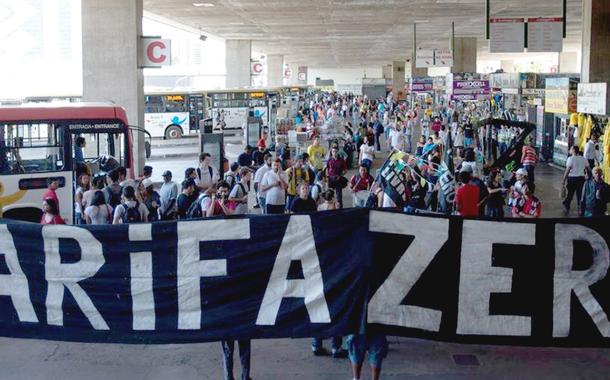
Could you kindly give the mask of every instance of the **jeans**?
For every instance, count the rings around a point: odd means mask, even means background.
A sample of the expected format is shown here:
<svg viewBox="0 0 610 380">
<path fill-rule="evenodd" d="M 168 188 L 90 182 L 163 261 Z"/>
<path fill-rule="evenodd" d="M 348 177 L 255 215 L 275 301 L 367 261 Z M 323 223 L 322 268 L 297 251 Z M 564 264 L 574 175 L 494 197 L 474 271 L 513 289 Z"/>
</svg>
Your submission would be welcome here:
<svg viewBox="0 0 610 380">
<path fill-rule="evenodd" d="M 332 340 L 331 348 L 334 352 L 342 347 L 343 340 L 343 336 L 337 336 L 339 337 L 333 337 Z M 313 338 L 312 343 L 312 351 L 314 351 L 323 347 L 323 339 L 321 338 Z"/>
<path fill-rule="evenodd" d="M 250 368 L 251 346 L 251 340 L 238 340 L 240 361 L 242 366 L 242 380 L 250 380 Z M 224 357 L 224 380 L 233 380 L 233 356 L 235 341 L 228 341 L 222 340 L 222 346 Z"/>
<path fill-rule="evenodd" d="M 412 135 L 410 134 L 406 134 L 405 137 L 405 152 L 410 153 L 411 153 L 412 149 Z"/>
<path fill-rule="evenodd" d="M 266 214 L 266 198 L 264 197 L 259 197 L 258 200 L 260 206 L 261 212 L 262 214 Z"/>
<path fill-rule="evenodd" d="M 374 135 L 375 145 L 377 151 L 381 151 L 380 140 L 380 134 L 375 133 Z"/>
<path fill-rule="evenodd" d="M 501 142 L 500 145 L 500 154 L 503 154 L 508 148 L 508 147 L 507 143 L 503 142 Z"/>
<path fill-rule="evenodd" d="M 342 209 L 343 207 L 343 193 L 342 195 L 343 190 L 341 187 L 337 187 L 333 190 L 335 190 L 336 199 L 339 204 Z"/>
<path fill-rule="evenodd" d="M 503 218 L 504 216 L 504 211 L 503 206 L 491 206 L 487 205 L 486 208 L 485 216 L 495 218 Z"/>
<path fill-rule="evenodd" d="M 266 207 L 266 214 L 284 214 L 285 206 L 286 205 L 273 205 L 267 204 Z"/>
<path fill-rule="evenodd" d="M 86 222 L 81 213 L 75 213 L 75 221 L 76 225 L 82 225 L 86 224 Z"/>
<path fill-rule="evenodd" d="M 532 182 L 533 184 L 535 181 L 535 175 L 534 171 L 535 167 L 532 165 L 524 165 L 524 169 L 527 171 L 528 175 L 528 180 Z"/>
<path fill-rule="evenodd" d="M 286 204 L 286 210 L 289 211 L 291 210 L 292 205 L 294 201 L 297 197 L 297 195 L 287 195 Z"/>
<path fill-rule="evenodd" d="M 567 194 L 566 198 L 563 203 L 566 209 L 569 211 L 573 196 L 576 194 L 577 196 L 577 207 L 579 206 L 582 194 L 582 191 L 585 180 L 585 176 L 580 176 L 578 177 L 568 177 L 567 182 Z"/>
</svg>

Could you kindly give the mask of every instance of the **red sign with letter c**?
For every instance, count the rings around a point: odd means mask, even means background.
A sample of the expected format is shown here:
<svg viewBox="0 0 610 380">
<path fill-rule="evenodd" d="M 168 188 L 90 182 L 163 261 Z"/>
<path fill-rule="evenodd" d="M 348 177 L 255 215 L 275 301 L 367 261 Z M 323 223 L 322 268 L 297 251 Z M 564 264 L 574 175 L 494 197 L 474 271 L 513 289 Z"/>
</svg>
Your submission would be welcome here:
<svg viewBox="0 0 610 380">
<path fill-rule="evenodd" d="M 164 54 L 156 55 L 155 53 L 155 49 L 159 48 L 158 49 L 164 50 L 168 47 L 161 41 L 153 41 L 148 45 L 147 50 L 147 56 L 150 61 L 154 63 L 163 63 L 167 58 L 168 57 Z"/>
</svg>

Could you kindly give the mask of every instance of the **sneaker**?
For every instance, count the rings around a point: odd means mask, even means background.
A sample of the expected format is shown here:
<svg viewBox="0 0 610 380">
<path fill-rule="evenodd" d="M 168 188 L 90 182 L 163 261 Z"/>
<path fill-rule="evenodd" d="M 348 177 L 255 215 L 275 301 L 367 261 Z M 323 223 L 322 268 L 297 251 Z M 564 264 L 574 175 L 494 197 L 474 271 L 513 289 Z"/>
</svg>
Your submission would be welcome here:
<svg viewBox="0 0 610 380">
<path fill-rule="evenodd" d="M 328 351 L 324 348 L 322 347 L 318 347 L 320 348 L 314 349 L 312 347 L 312 351 L 314 356 L 327 356 L 329 355 Z"/>
<path fill-rule="evenodd" d="M 333 349 L 331 355 L 334 358 L 346 358 L 348 357 L 348 353 L 345 349 L 341 348 L 337 349 Z"/>
<path fill-rule="evenodd" d="M 261 207 L 259 206 L 261 205 L 257 204 L 252 207 L 256 209 L 259 208 Z"/>
</svg>

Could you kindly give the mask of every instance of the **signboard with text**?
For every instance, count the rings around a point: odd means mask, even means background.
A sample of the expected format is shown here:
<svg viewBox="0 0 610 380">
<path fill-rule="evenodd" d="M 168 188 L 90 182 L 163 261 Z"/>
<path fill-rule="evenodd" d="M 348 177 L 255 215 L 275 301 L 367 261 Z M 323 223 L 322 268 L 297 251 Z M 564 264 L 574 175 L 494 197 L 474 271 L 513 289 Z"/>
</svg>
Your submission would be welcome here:
<svg viewBox="0 0 610 380">
<path fill-rule="evenodd" d="M 593 114 L 598 115 L 606 115 L 608 110 L 607 83 L 578 83 L 577 102 L 577 109 L 579 113 Z"/>
<path fill-rule="evenodd" d="M 490 21 L 490 30 L 491 34 L 490 43 L 490 53 L 519 52 L 523 52 L 525 41 L 524 18 L 492 18 Z"/>
<path fill-rule="evenodd" d="M 566 114 L 569 112 L 569 102 L 570 80 L 567 78 L 546 78 L 545 103 L 545 111 L 549 113 Z"/>
<path fill-rule="evenodd" d="M 528 52 L 562 52 L 563 36 L 563 18 L 558 17 L 556 18 L 528 18 Z"/>
<path fill-rule="evenodd" d="M 434 62 L 435 54 L 434 50 L 427 50 L 419 49 L 421 50 L 416 50 L 416 68 L 423 68 L 434 67 Z"/>
<path fill-rule="evenodd" d="M 449 49 L 437 49 L 434 51 L 435 57 L 435 62 L 434 66 L 439 67 L 452 67 L 453 65 L 453 50 Z"/>
</svg>

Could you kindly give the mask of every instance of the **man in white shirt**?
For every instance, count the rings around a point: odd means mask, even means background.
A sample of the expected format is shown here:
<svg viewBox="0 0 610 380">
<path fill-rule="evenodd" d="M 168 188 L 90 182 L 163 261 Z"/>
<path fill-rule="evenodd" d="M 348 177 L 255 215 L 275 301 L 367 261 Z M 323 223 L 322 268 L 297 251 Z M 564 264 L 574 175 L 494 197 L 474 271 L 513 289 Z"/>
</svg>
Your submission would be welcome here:
<svg viewBox="0 0 610 380">
<path fill-rule="evenodd" d="M 390 145 L 390 149 L 402 150 L 404 146 L 405 135 L 401 132 L 401 123 L 397 122 L 395 126 L 390 132 L 389 139 Z"/>
<path fill-rule="evenodd" d="M 254 188 L 257 193 L 258 203 L 261 209 L 261 211 L 264 215 L 266 212 L 266 192 L 267 191 L 263 192 L 260 185 L 265 175 L 268 171 L 272 170 L 271 165 L 272 167 L 272 158 L 271 154 L 267 153 L 264 157 L 265 164 L 260 167 L 256 172 L 254 176 Z"/>
<path fill-rule="evenodd" d="M 286 190 L 288 186 L 286 173 L 281 170 L 281 164 L 280 160 L 277 160 L 272 163 L 272 170 L 267 172 L 264 176 L 260 186 L 261 191 L 267 192 L 265 200 L 266 206 L 266 214 L 284 214 L 286 195 Z"/>
<path fill-rule="evenodd" d="M 202 191 L 208 190 L 211 187 L 215 187 L 220 179 L 219 175 L 218 170 L 211 165 L 211 155 L 208 153 L 201 153 L 199 157 L 199 166 L 196 171 L 197 175 L 195 179 L 195 182 L 198 188 Z"/>
<path fill-rule="evenodd" d="M 599 147 L 598 137 L 597 134 L 592 134 L 590 139 L 585 145 L 584 154 L 584 158 L 588 161 L 590 169 L 594 168 L 596 161 L 599 163 L 602 161 L 601 151 Z"/>
</svg>

